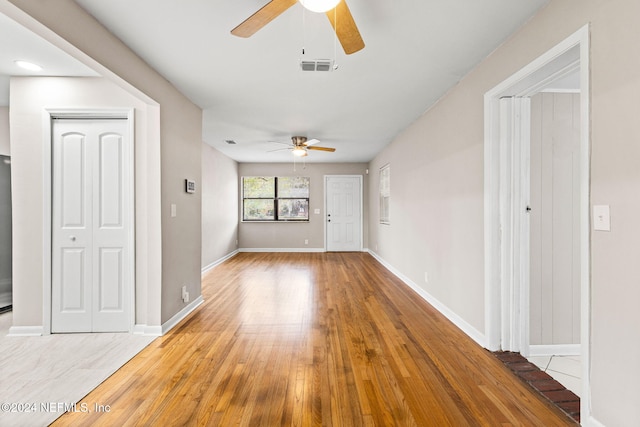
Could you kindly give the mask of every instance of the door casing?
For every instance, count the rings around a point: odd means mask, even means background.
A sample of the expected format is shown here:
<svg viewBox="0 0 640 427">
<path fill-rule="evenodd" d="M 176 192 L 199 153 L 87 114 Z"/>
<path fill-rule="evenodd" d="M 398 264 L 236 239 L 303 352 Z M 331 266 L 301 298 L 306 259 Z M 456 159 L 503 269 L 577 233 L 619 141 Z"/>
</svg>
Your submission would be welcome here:
<svg viewBox="0 0 640 427">
<path fill-rule="evenodd" d="M 585 418 L 590 416 L 590 290 L 590 157 L 589 25 L 587 24 L 556 46 L 486 93 L 484 99 L 485 122 L 484 151 L 484 169 L 485 289 L 485 346 L 493 351 L 502 349 L 505 336 L 515 339 L 514 349 L 527 339 L 528 323 L 524 331 L 521 324 L 511 323 L 506 327 L 517 329 L 503 333 L 506 323 L 515 318 L 524 318 L 522 310 L 528 310 L 528 295 L 522 288 L 524 281 L 518 280 L 519 275 L 505 273 L 521 270 L 529 263 L 528 239 L 524 246 L 521 227 L 513 221 L 512 212 L 517 212 L 523 196 L 521 186 L 513 183 L 523 178 L 523 171 L 505 149 L 505 144 L 500 141 L 501 120 L 500 111 L 500 99 L 506 97 L 523 97 L 532 95 L 551 82 L 578 69 L 580 76 L 581 108 L 580 151 L 580 250 L 581 322 L 582 391 L 581 412 Z M 515 144 L 523 144 L 521 139 Z"/>
<path fill-rule="evenodd" d="M 67 109 L 45 108 L 43 115 L 43 127 L 45 134 L 43 138 L 43 225 L 43 309 L 43 334 L 51 334 L 52 288 L 52 183 L 52 128 L 54 119 L 120 119 L 127 120 L 130 144 L 128 148 L 130 157 L 129 168 L 124 171 L 130 184 L 128 218 L 130 226 L 127 235 L 128 243 L 130 248 L 129 255 L 130 268 L 127 280 L 130 284 L 128 292 L 130 300 L 130 311 L 129 332 L 133 332 L 135 317 L 135 240 L 134 189 L 135 185 L 134 166 L 135 128 L 133 108 L 113 109 Z"/>
</svg>

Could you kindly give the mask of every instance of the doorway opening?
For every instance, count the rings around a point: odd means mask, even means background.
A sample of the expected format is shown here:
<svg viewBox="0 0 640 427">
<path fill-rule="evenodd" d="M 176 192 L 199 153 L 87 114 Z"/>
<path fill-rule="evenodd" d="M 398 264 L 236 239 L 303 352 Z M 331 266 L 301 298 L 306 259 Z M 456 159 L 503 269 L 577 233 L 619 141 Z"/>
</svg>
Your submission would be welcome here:
<svg viewBox="0 0 640 427">
<path fill-rule="evenodd" d="M 485 94 L 485 318 L 487 347 L 493 351 L 519 352 L 524 356 L 541 356 L 545 353 L 580 353 L 580 388 L 584 397 L 580 402 L 581 412 L 586 416 L 589 406 L 589 255 L 590 251 L 589 232 L 590 223 L 589 208 L 589 27 L 585 26 L 567 39 Z M 575 166 L 575 177 L 564 182 L 569 182 L 568 194 L 574 194 L 569 206 L 576 213 L 569 215 L 575 223 L 569 226 L 573 241 L 568 255 L 574 262 L 569 270 L 572 276 L 570 287 L 577 298 L 571 316 L 577 315 L 577 323 L 570 325 L 572 338 L 561 346 L 556 342 L 544 343 L 539 329 L 532 329 L 533 323 L 540 329 L 541 316 L 546 316 L 550 306 L 542 306 L 539 288 L 532 293 L 533 282 L 538 281 L 541 269 L 539 258 L 532 258 L 532 253 L 540 254 L 540 204 L 532 206 L 532 194 L 539 199 L 541 189 L 532 184 L 532 173 L 539 177 L 539 158 L 532 165 L 532 98 L 534 103 L 534 109 L 538 109 L 539 95 L 562 83 L 575 82 L 579 98 L 576 105 L 578 117 L 576 151 L 568 154 Z M 545 300 L 557 305 L 562 303 L 552 295 Z M 550 183 L 548 187 L 555 191 L 563 183 Z M 542 314 L 536 312 L 537 308 L 548 310 Z M 545 217 L 545 221 L 553 221 L 553 215 Z M 547 239 L 556 244 L 552 233 Z M 563 151 L 566 147 L 557 146 L 556 150 Z M 568 276 L 565 269 L 559 276 Z M 563 209 L 559 200 L 556 208 Z"/>
</svg>

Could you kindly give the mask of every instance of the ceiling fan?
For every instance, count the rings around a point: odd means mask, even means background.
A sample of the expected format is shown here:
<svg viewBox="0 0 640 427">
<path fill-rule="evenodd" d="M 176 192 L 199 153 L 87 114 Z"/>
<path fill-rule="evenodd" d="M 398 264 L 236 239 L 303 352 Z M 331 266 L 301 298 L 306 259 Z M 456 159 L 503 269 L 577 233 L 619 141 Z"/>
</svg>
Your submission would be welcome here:
<svg viewBox="0 0 640 427">
<path fill-rule="evenodd" d="M 248 38 L 299 1 L 308 10 L 319 13 L 323 12 L 327 15 L 346 54 L 352 54 L 364 48 L 364 42 L 357 27 L 345 0 L 272 0 L 232 30 L 231 34 L 241 37 Z"/>
<path fill-rule="evenodd" d="M 292 147 L 275 150 L 270 151 L 278 151 L 287 149 L 291 151 L 294 156 L 301 157 L 305 157 L 308 155 L 307 150 L 316 150 L 330 152 L 334 152 L 337 150 L 335 148 L 316 146 L 319 140 L 315 139 L 308 140 L 307 137 L 301 136 L 292 136 Z M 284 143 L 277 142 L 281 144 L 286 144 Z"/>
</svg>

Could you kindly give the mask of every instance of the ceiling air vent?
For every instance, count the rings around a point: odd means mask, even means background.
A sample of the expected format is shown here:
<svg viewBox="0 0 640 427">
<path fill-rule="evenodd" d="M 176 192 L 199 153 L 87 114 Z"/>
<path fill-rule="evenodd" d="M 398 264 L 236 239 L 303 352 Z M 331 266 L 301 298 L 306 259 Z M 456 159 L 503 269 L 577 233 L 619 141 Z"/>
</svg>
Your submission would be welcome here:
<svg viewBox="0 0 640 427">
<path fill-rule="evenodd" d="M 330 71 L 333 69 L 332 64 L 332 60 L 328 60 L 322 59 L 324 60 L 314 60 L 312 61 L 304 60 L 300 62 L 301 68 L 304 71 Z"/>
</svg>

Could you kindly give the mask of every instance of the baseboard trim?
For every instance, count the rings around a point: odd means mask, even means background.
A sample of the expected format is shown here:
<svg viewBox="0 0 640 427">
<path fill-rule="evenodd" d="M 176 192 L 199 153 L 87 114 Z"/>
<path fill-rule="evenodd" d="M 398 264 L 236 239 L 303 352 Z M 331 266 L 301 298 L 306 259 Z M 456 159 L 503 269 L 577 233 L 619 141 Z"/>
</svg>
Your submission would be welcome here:
<svg viewBox="0 0 640 427">
<path fill-rule="evenodd" d="M 584 411 L 581 411 L 581 416 L 582 426 L 589 427 L 605 427 L 605 424 L 602 423 L 597 420 L 591 415 L 590 415 L 586 417 L 582 417 L 582 412 Z"/>
<path fill-rule="evenodd" d="M 233 257 L 239 253 L 239 250 L 234 250 L 234 251 L 217 260 L 202 268 L 201 273 L 201 275 L 204 275 L 211 270 L 221 264 L 225 261 Z"/>
<path fill-rule="evenodd" d="M 44 335 L 44 330 L 43 326 L 10 326 L 7 336 L 11 337 L 40 336 Z"/>
<path fill-rule="evenodd" d="M 133 334 L 137 335 L 154 336 L 162 336 L 162 326 L 151 326 L 144 324 L 135 324 L 133 330 Z"/>
<path fill-rule="evenodd" d="M 241 248 L 238 252 L 245 252 L 268 253 L 288 253 L 286 252 L 295 253 L 302 252 L 311 253 L 315 253 L 326 252 L 325 248 Z"/>
<path fill-rule="evenodd" d="M 162 325 L 162 331 L 161 335 L 164 335 L 168 332 L 185 318 L 200 305 L 204 302 L 204 298 L 200 295 L 192 302 L 186 306 L 180 311 L 170 319 Z"/>
<path fill-rule="evenodd" d="M 418 294 L 422 298 L 442 314 L 456 326 L 477 343 L 484 348 L 487 348 L 485 335 L 479 331 L 454 312 L 407 277 L 401 273 L 372 250 L 368 252 L 388 270 Z"/>
<path fill-rule="evenodd" d="M 556 345 L 529 345 L 529 356 L 572 356 L 581 354 L 581 344 L 560 344 Z"/>
</svg>

